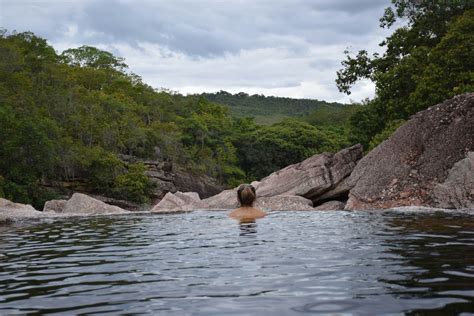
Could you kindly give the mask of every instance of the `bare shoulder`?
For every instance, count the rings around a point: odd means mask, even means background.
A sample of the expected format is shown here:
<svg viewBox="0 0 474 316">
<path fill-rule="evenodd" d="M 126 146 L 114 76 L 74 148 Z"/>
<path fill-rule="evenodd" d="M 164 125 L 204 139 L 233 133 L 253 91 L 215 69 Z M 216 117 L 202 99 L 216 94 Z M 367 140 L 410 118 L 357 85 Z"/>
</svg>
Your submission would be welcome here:
<svg viewBox="0 0 474 316">
<path fill-rule="evenodd" d="M 229 212 L 229 217 L 236 219 L 251 218 L 255 219 L 264 217 L 268 214 L 267 213 L 261 210 L 255 208 L 249 207 L 243 207 L 236 209 L 230 213 Z"/>
</svg>

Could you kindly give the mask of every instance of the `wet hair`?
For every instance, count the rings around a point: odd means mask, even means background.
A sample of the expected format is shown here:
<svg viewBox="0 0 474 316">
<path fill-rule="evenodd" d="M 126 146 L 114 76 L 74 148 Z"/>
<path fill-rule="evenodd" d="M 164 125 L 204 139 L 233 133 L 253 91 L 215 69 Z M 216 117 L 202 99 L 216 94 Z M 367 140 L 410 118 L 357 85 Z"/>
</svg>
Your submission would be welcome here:
<svg viewBox="0 0 474 316">
<path fill-rule="evenodd" d="M 252 185 L 248 184 L 243 184 L 241 185 L 240 185 L 237 191 L 237 196 L 238 200 L 242 207 L 251 207 L 253 204 L 256 198 L 256 191 L 254 187 Z"/>
</svg>

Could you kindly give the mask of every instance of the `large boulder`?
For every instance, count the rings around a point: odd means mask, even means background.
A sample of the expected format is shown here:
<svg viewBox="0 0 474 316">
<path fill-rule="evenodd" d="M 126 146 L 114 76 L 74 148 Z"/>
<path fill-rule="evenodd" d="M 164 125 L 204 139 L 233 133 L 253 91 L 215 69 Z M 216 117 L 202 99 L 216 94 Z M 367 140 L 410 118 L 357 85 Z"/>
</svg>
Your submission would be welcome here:
<svg viewBox="0 0 474 316">
<path fill-rule="evenodd" d="M 471 208 L 474 209 L 474 152 L 469 152 L 466 158 L 459 161 L 450 169 L 448 176 L 444 182 L 439 184 L 434 187 L 433 195 L 435 203 L 438 207 L 446 208 L 467 209 Z"/>
<path fill-rule="evenodd" d="M 174 193 L 168 192 L 162 200 L 156 205 L 152 208 L 151 212 L 160 212 L 177 211 L 190 210 L 194 208 L 194 205 L 200 201 L 199 195 L 195 192 L 187 192 L 183 193 L 178 191 Z"/>
<path fill-rule="evenodd" d="M 264 210 L 277 211 L 306 211 L 315 210 L 312 206 L 312 201 L 303 197 L 299 196 L 289 195 L 276 195 L 278 196 L 264 197 L 258 197 L 255 203 L 254 207 Z"/>
<path fill-rule="evenodd" d="M 62 212 L 62 213 L 67 214 L 93 215 L 110 214 L 118 214 L 131 213 L 119 207 L 107 204 L 99 200 L 93 198 L 87 195 L 79 193 L 74 193 L 70 199 L 66 203 Z"/>
<path fill-rule="evenodd" d="M 11 222 L 15 222 L 20 221 L 27 218 L 37 218 L 42 216 L 42 212 L 36 210 L 30 205 L 23 204 L 17 203 L 12 202 L 6 199 L 0 198 L 0 223 Z"/>
<path fill-rule="evenodd" d="M 468 205 L 472 199 L 467 194 L 469 190 L 464 182 L 454 179 L 460 176 L 459 169 L 468 168 L 469 162 L 462 163 L 463 167 L 453 167 L 457 162 L 467 158 L 470 151 L 474 151 L 474 93 L 467 93 L 453 98 L 416 114 L 396 131 L 390 138 L 378 146 L 358 162 L 348 181 L 351 188 L 346 209 L 375 209 L 414 205 L 414 206 L 453 207 Z M 453 192 L 447 193 L 452 189 L 461 187 L 465 194 L 456 195 L 456 202 L 452 201 Z M 447 198 L 435 198 L 441 192 Z"/>
<path fill-rule="evenodd" d="M 240 206 L 237 199 L 237 188 L 232 190 L 225 190 L 218 194 L 200 201 L 193 206 L 197 209 L 218 210 L 234 209 Z"/>
<path fill-rule="evenodd" d="M 318 197 L 327 192 L 333 191 L 333 194 L 326 195 L 325 199 L 330 199 L 348 193 L 348 187 L 338 188 L 338 186 L 345 178 L 349 176 L 356 165 L 358 160 L 362 157 L 363 150 L 361 145 L 358 144 L 342 150 L 335 154 L 325 153 L 315 155 L 297 164 L 291 165 L 285 168 L 275 172 L 262 180 L 257 189 L 257 196 L 264 197 L 279 195 L 296 195 L 304 197 L 314 201 L 318 201 Z"/>
<path fill-rule="evenodd" d="M 58 213 L 62 213 L 66 205 L 67 201 L 68 200 L 51 200 L 44 203 L 43 212 L 49 212 Z"/>
</svg>

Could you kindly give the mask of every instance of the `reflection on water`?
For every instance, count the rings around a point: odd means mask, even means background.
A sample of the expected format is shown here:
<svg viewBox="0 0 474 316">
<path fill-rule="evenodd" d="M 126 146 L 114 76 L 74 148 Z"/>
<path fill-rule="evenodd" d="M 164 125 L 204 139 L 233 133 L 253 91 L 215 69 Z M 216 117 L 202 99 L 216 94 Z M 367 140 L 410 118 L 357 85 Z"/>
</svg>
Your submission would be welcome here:
<svg viewBox="0 0 474 316">
<path fill-rule="evenodd" d="M 239 223 L 240 232 L 240 236 L 256 236 L 257 230 L 257 224 L 254 220 L 254 222 Z"/>
<path fill-rule="evenodd" d="M 257 223 L 237 224 L 223 212 L 195 212 L 189 214 L 82 219 L 39 223 L 30 225 L 0 227 L 0 314 L 98 314 L 102 313 L 219 315 L 228 313 L 265 315 L 310 313 L 315 314 L 353 314 L 362 315 L 385 314 L 434 315 L 474 313 L 474 213 L 417 212 L 280 212 L 271 214 Z"/>
</svg>

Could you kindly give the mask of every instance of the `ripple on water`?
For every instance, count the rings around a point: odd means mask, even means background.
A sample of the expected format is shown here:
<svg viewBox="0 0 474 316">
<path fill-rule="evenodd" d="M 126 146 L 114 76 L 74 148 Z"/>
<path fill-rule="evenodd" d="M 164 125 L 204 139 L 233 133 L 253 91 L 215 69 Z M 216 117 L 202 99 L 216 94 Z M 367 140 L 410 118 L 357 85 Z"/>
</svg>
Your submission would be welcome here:
<svg viewBox="0 0 474 316">
<path fill-rule="evenodd" d="M 255 224 L 239 225 L 228 219 L 225 212 L 198 212 L 175 215 L 110 217 L 41 223 L 0 228 L 0 314 L 29 313 L 148 313 L 216 315 L 229 313 L 266 315 L 300 313 L 332 314 L 427 313 L 435 311 L 446 314 L 474 313 L 474 242 L 473 238 L 474 218 L 469 212 L 414 211 L 410 209 L 380 212 L 275 212 Z"/>
</svg>

